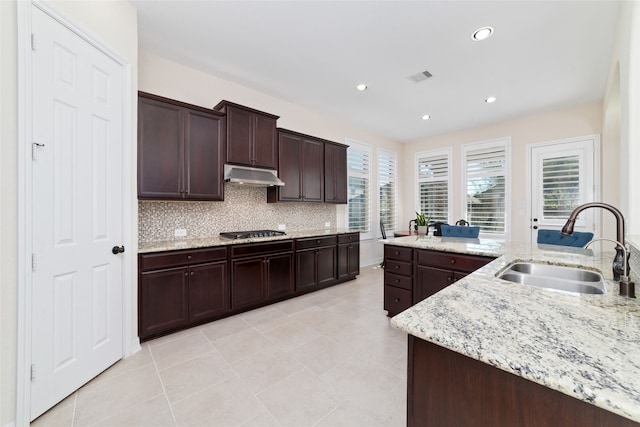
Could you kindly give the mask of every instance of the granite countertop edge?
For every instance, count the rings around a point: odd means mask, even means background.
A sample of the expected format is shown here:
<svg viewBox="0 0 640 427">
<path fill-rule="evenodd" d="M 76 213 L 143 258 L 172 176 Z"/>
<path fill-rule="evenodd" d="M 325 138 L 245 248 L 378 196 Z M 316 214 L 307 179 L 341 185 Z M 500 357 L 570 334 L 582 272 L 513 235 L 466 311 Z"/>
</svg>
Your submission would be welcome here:
<svg viewBox="0 0 640 427">
<path fill-rule="evenodd" d="M 330 229 L 320 229 L 296 231 L 287 231 L 285 236 L 277 236 L 256 238 L 244 239 L 229 239 L 215 236 L 199 238 L 141 242 L 138 243 L 138 254 L 178 250 L 195 249 L 211 247 L 264 242 L 314 237 L 319 237 L 331 235 L 347 234 L 357 232 L 349 229 L 342 229 L 332 228 Z"/>
<path fill-rule="evenodd" d="M 599 253 L 584 249 L 482 239 L 458 239 L 427 236 L 411 236 L 379 241 L 383 243 L 400 246 L 496 257 L 494 261 L 391 319 L 392 326 L 424 340 L 436 344 L 563 393 L 640 423 L 640 363 L 636 355 L 640 347 L 640 305 L 639 300 L 618 296 L 618 284 L 612 281 L 611 264 L 613 252 Z M 572 265 L 600 271 L 607 280 L 607 292 L 603 295 L 579 295 L 528 286 L 499 279 L 495 276 L 515 261 L 533 261 L 559 265 Z M 632 280 L 639 281 L 632 272 Z"/>
</svg>

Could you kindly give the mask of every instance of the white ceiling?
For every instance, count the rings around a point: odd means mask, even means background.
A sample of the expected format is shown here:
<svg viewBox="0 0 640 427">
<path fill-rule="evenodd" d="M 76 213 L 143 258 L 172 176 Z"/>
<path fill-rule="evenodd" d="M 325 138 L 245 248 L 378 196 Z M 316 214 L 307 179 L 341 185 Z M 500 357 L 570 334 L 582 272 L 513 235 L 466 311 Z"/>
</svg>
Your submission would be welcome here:
<svg viewBox="0 0 640 427">
<path fill-rule="evenodd" d="M 170 1 L 132 0 L 138 11 L 140 48 L 325 114 L 339 117 L 392 140 L 403 142 L 551 110 L 602 101 L 612 53 L 619 5 L 617 1 L 361 1 Z M 482 42 L 471 41 L 471 33 L 482 25 L 495 27 L 494 36 Z M 427 69 L 434 77 L 416 84 L 408 78 Z M 370 88 L 360 93 L 354 86 L 364 81 Z M 490 105 L 483 101 L 490 95 L 498 100 Z M 427 121 L 420 120 L 425 113 L 433 117 Z"/>
</svg>

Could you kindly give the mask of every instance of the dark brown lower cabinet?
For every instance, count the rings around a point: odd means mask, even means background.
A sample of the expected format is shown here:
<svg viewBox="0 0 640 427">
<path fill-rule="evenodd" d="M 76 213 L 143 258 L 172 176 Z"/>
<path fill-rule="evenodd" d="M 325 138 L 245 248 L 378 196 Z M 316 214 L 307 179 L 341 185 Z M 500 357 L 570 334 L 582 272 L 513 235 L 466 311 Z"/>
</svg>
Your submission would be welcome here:
<svg viewBox="0 0 640 427">
<path fill-rule="evenodd" d="M 138 325 L 140 338 L 144 340 L 223 316 L 229 309 L 229 300 L 227 271 L 226 248 L 210 248 L 196 250 L 174 251 L 139 255 Z"/>
<path fill-rule="evenodd" d="M 139 337 L 143 341 L 203 323 L 242 312 L 324 287 L 355 278 L 359 271 L 359 233 L 349 233 L 342 235 L 332 235 L 294 240 L 283 240 L 196 249 L 139 254 L 138 305 L 138 319 Z"/>
<path fill-rule="evenodd" d="M 337 273 L 337 235 L 327 237 L 296 239 L 296 291 L 306 291 L 335 284 L 338 280 Z"/>
<path fill-rule="evenodd" d="M 640 425 L 628 419 L 595 406 L 479 361 L 409 335 L 407 398 L 407 427 L 444 426 L 474 427 L 478 426 L 563 427 L 624 427 Z"/>
<path fill-rule="evenodd" d="M 233 311 L 262 305 L 269 301 L 288 296 L 294 292 L 294 280 L 293 241 L 289 240 L 282 242 L 267 242 L 263 244 L 251 244 L 234 246 L 231 250 L 231 307 Z"/>
<path fill-rule="evenodd" d="M 338 272 L 337 276 L 339 281 L 353 279 L 359 274 L 360 264 L 360 256 L 359 233 L 351 233 L 338 236 L 338 259 L 337 266 Z"/>
<path fill-rule="evenodd" d="M 225 314 L 229 309 L 229 297 L 227 277 L 227 261 L 221 261 L 194 266 L 189 268 L 189 318 L 190 322 L 198 322 L 216 317 Z"/>
<path fill-rule="evenodd" d="M 139 285 L 139 336 L 143 339 L 166 331 L 179 329 L 187 325 L 189 321 L 188 294 L 188 267 L 180 267 L 144 272 L 140 274 Z"/>
</svg>

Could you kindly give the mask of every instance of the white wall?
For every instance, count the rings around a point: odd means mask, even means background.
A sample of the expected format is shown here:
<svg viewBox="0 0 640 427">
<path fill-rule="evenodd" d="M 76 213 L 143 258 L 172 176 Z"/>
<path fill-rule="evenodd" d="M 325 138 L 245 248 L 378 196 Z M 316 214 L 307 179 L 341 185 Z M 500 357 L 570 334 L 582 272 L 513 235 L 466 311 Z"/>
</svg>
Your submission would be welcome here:
<svg viewBox="0 0 640 427">
<path fill-rule="evenodd" d="M 601 133 L 602 111 L 600 103 L 572 109 L 545 113 L 425 139 L 406 145 L 404 152 L 403 196 L 406 206 L 411 207 L 415 206 L 417 188 L 415 184 L 415 156 L 418 152 L 452 146 L 453 190 L 453 220 L 461 219 L 463 210 L 462 201 L 462 144 L 485 141 L 506 137 L 511 137 L 511 183 L 511 211 L 507 213 L 511 218 L 511 230 L 508 239 L 526 242 L 530 229 L 530 221 L 527 215 L 527 207 L 530 203 L 527 199 L 526 152 L 527 144 L 546 142 L 579 136 Z M 405 209 L 405 217 L 401 219 L 403 224 L 413 218 L 413 211 Z M 610 203 L 617 204 L 617 196 L 612 194 Z"/>
<path fill-rule="evenodd" d="M 18 4 L 16 0 L 1 0 L 0 5 L 0 26 L 2 33 L 0 44 L 0 89 L 0 124 L 0 183 L 2 191 L 0 197 L 1 238 L 0 251 L 0 335 L 2 339 L 0 351 L 0 426 L 14 425 L 16 418 L 16 375 L 18 283 L 17 258 L 18 250 L 18 131 L 17 125 L 18 93 L 17 45 L 18 41 Z M 120 57 L 131 64 L 132 96 L 134 100 L 137 92 L 137 12 L 127 0 L 85 2 L 56 0 L 45 3 Z M 133 228 L 130 232 L 129 241 L 137 242 L 137 208 L 134 178 L 131 184 L 133 210 L 129 213 Z M 136 110 L 134 107 L 131 114 L 132 128 L 131 139 L 134 143 L 131 149 L 133 171 L 135 172 Z M 135 250 L 128 255 L 134 271 L 125 283 L 137 290 L 135 269 Z M 20 8 L 28 8 L 28 3 L 20 2 Z M 133 320 L 130 327 L 135 328 Z"/>
<path fill-rule="evenodd" d="M 610 160 L 609 169 L 612 177 L 608 191 L 616 191 L 619 187 L 621 196 L 618 204 L 626 217 L 627 235 L 640 235 L 640 200 L 636 186 L 640 179 L 640 124 L 638 120 L 640 116 L 640 4 L 636 2 L 622 2 L 617 31 L 616 41 L 610 64 L 609 77 L 603 104 L 603 140 L 619 140 L 619 149 Z"/>
<path fill-rule="evenodd" d="M 375 156 L 377 147 L 397 152 L 401 160 L 403 145 L 366 131 L 339 118 L 322 114 L 264 93 L 253 90 L 148 52 L 139 52 L 139 90 L 201 106 L 211 108 L 223 99 L 280 116 L 278 126 L 322 138 L 342 143 L 348 138 L 371 145 Z M 380 261 L 383 247 L 374 240 L 361 242 L 361 261 L 364 266 Z M 338 227 L 343 227 L 345 219 L 345 206 L 336 207 Z M 374 185 L 372 189 L 373 195 L 377 194 Z M 377 222 L 372 225 L 377 231 Z M 377 218 L 375 210 L 372 217 Z M 403 205 L 401 200 L 399 206 Z"/>
</svg>

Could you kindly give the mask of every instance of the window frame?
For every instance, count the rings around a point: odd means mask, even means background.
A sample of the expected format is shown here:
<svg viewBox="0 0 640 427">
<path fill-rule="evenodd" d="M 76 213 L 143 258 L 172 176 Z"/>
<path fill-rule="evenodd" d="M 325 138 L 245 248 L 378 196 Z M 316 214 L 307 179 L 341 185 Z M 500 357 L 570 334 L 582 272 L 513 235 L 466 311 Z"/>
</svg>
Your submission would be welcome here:
<svg viewBox="0 0 640 427">
<path fill-rule="evenodd" d="M 366 187 L 367 201 L 366 208 L 368 220 L 366 226 L 367 231 L 359 231 L 361 240 L 373 239 L 372 206 L 372 195 L 371 191 L 372 187 L 372 167 L 373 151 L 371 145 L 346 138 L 346 144 L 348 145 L 347 154 L 347 203 L 345 219 L 345 225 L 347 229 L 350 229 L 350 222 L 349 188 L 350 177 L 355 176 L 355 177 L 366 178 L 367 182 Z M 352 173 L 349 163 L 349 157 L 351 149 L 364 152 L 368 155 L 369 161 L 368 169 L 367 173 Z"/>
<path fill-rule="evenodd" d="M 392 182 L 393 189 L 393 223 L 390 229 L 386 228 L 386 232 L 397 230 L 398 224 L 398 190 L 399 168 L 398 169 L 399 156 L 397 152 L 381 148 L 378 148 L 376 159 L 377 192 L 378 224 L 382 219 L 381 199 L 380 195 L 381 171 L 380 164 L 381 156 L 387 156 L 393 159 L 395 163 L 395 168 L 393 172 L 393 176 L 388 180 Z M 376 233 L 378 237 L 383 237 L 379 226 Z"/>
<path fill-rule="evenodd" d="M 453 152 L 452 147 L 447 147 L 445 148 L 416 152 L 414 161 L 415 187 L 414 192 L 415 198 L 415 202 L 413 215 L 410 216 L 413 220 L 415 216 L 415 212 L 421 212 L 421 205 L 420 184 L 424 182 L 447 182 L 448 193 L 447 200 L 446 218 L 444 222 L 450 222 L 453 210 L 453 172 L 453 164 L 452 166 Z M 427 158 L 432 158 L 446 156 L 447 170 L 446 179 L 424 178 L 420 179 L 420 173 L 419 169 L 420 161 Z"/>
<path fill-rule="evenodd" d="M 503 233 L 491 233 L 483 232 L 483 228 L 480 229 L 480 236 L 500 239 L 504 238 L 510 233 L 511 227 L 511 162 L 511 137 L 503 137 L 495 139 L 465 144 L 461 145 L 461 156 L 462 162 L 461 173 L 462 177 L 461 184 L 462 191 L 461 198 L 461 205 L 464 219 L 468 221 L 467 194 L 467 180 L 468 176 L 467 163 L 467 154 L 472 151 L 496 148 L 502 148 L 504 151 L 504 166 L 502 174 L 487 174 L 487 176 L 504 176 L 504 229 Z"/>
</svg>

